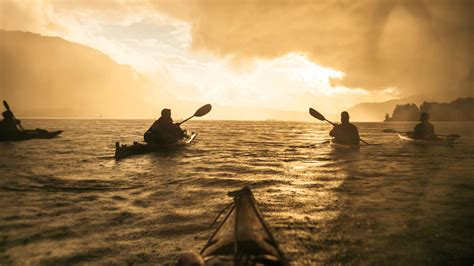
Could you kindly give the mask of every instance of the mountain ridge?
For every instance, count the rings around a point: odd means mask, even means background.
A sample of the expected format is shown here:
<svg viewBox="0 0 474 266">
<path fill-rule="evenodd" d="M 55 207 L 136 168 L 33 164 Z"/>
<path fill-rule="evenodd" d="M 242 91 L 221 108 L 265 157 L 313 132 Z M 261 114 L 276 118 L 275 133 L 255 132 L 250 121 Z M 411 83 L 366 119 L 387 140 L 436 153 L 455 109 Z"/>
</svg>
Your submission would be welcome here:
<svg viewBox="0 0 474 266">
<path fill-rule="evenodd" d="M 350 114 L 351 120 L 358 121 L 365 121 L 369 122 L 371 121 L 382 122 L 384 119 L 386 114 L 391 114 L 394 109 L 397 105 L 411 103 L 416 104 L 420 104 L 424 101 L 431 100 L 434 98 L 426 95 L 413 95 L 411 96 L 402 98 L 394 99 L 382 102 L 365 102 L 357 104 L 353 106 L 347 110 Z"/>
<path fill-rule="evenodd" d="M 2 67 L 0 80 L 1 84 L 0 98 L 5 99 L 12 103 L 18 116 L 32 115 L 31 110 L 42 110 L 34 115 L 39 116 L 51 116 L 53 112 L 43 110 L 69 110 L 75 116 L 95 117 L 102 113 L 108 116 L 116 116 L 130 117 L 147 111 L 151 107 L 140 96 L 154 95 L 153 85 L 151 81 L 128 65 L 118 64 L 107 55 L 93 48 L 57 37 L 43 36 L 35 33 L 15 31 L 6 31 L 0 30 L 0 60 Z M 70 114 L 54 114 L 58 116 L 70 116 Z M 124 106 L 130 106 L 126 111 Z"/>
</svg>

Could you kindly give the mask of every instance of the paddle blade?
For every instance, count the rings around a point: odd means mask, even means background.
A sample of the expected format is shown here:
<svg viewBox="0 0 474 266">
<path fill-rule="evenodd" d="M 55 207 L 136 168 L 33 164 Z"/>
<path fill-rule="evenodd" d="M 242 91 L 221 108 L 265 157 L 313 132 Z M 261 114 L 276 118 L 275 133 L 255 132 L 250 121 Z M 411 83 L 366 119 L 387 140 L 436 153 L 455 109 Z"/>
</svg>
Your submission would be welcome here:
<svg viewBox="0 0 474 266">
<path fill-rule="evenodd" d="M 207 114 L 211 111 L 212 107 L 212 105 L 211 104 L 207 104 L 205 105 L 200 108 L 195 112 L 194 116 L 199 117 L 203 116 Z"/>
<path fill-rule="evenodd" d="M 326 120 L 324 116 L 314 109 L 312 108 L 310 108 L 309 111 L 310 115 L 314 117 L 319 120 L 324 121 Z"/>
<path fill-rule="evenodd" d="M 3 100 L 3 104 L 7 111 L 10 111 L 10 107 L 8 103 L 7 104 L 6 100 Z"/>
<path fill-rule="evenodd" d="M 383 132 L 386 133 L 397 133 L 399 132 L 393 129 L 383 129 Z"/>
</svg>

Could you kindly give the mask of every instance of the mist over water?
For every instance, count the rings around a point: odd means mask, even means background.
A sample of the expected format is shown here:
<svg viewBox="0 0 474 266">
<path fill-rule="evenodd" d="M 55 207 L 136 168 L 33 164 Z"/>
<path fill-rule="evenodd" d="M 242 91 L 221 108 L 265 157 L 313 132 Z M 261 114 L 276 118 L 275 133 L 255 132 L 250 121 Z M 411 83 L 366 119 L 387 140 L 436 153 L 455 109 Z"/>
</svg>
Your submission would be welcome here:
<svg viewBox="0 0 474 266">
<path fill-rule="evenodd" d="M 264 217 L 285 254 L 294 265 L 323 264 L 472 264 L 474 260 L 474 123 L 435 123 L 438 134 L 458 133 L 462 136 L 454 147 L 420 147 L 401 142 L 396 135 L 382 133 L 382 129 L 410 130 L 414 123 L 358 123 L 362 139 L 379 145 L 362 147 L 359 151 L 336 151 L 327 144 L 330 125 L 315 123 L 281 122 L 189 121 L 184 127 L 199 134 L 194 144 L 177 151 L 135 156 L 116 162 L 113 157 L 115 141 L 130 143 L 140 139 L 151 122 L 146 120 L 23 120 L 24 128 L 61 129 L 65 131 L 59 138 L 0 144 L 0 264 L 69 264 L 78 262 L 108 264 L 142 263 L 147 264 L 171 264 L 185 251 L 199 252 L 213 231 L 209 226 L 216 216 L 231 200 L 226 194 L 247 184 L 251 187 Z"/>
</svg>

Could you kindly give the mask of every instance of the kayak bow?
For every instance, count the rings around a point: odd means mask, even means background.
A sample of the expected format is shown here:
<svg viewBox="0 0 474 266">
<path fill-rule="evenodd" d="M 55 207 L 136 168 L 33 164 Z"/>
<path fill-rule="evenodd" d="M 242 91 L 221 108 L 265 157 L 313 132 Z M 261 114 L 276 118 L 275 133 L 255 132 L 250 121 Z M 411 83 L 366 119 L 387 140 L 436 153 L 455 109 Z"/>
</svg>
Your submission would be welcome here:
<svg viewBox="0 0 474 266">
<path fill-rule="evenodd" d="M 244 187 L 243 189 L 229 193 L 229 196 L 234 197 L 234 202 L 226 216 L 201 251 L 201 255 L 206 263 L 206 265 L 287 265 L 284 255 L 272 235 L 262 217 L 252 193 L 249 187 Z"/>
</svg>

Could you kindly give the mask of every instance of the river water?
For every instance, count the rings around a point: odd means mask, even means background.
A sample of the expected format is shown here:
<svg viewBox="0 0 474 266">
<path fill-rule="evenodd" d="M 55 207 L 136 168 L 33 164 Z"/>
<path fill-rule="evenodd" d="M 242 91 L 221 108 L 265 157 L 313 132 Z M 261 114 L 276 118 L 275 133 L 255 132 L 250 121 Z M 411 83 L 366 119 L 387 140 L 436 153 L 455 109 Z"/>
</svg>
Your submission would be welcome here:
<svg viewBox="0 0 474 266">
<path fill-rule="evenodd" d="M 454 147 L 421 147 L 402 142 L 396 135 L 382 133 L 383 128 L 407 130 L 413 127 L 413 123 L 357 123 L 363 139 L 381 145 L 365 146 L 358 151 L 344 152 L 335 150 L 326 143 L 330 126 L 322 123 L 225 121 L 191 121 L 186 124 L 186 129 L 200 133 L 194 143 L 179 151 L 136 156 L 117 162 L 113 159 L 114 143 L 118 141 L 127 143 L 141 139 L 151 120 L 24 120 L 23 125 L 27 128 L 63 129 L 64 133 L 55 139 L 0 144 L 0 264 L 71 264 L 76 263 L 99 264 L 172 264 L 182 252 L 200 250 L 213 231 L 208 227 L 215 217 L 231 200 L 225 193 L 250 185 L 263 215 L 292 265 L 335 264 L 409 265 L 418 264 L 443 265 L 473 265 L 474 259 L 474 123 L 434 123 L 438 133 L 456 133 L 462 136 Z"/>
</svg>

